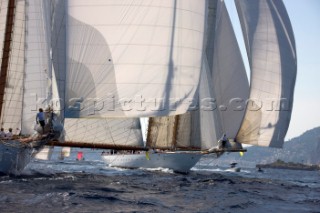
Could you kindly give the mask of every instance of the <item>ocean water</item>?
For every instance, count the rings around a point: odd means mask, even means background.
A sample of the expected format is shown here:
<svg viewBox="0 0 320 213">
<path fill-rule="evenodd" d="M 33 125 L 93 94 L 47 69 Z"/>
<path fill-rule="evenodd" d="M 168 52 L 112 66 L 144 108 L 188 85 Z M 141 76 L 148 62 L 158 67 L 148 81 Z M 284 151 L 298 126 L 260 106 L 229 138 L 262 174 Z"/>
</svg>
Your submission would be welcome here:
<svg viewBox="0 0 320 213">
<path fill-rule="evenodd" d="M 123 169 L 109 168 L 101 161 L 98 153 L 92 153 L 83 161 L 75 161 L 75 155 L 63 161 L 55 159 L 50 161 L 32 161 L 20 176 L 0 176 L 0 212 L 130 212 L 320 212 L 320 171 L 304 171 L 269 169 L 265 169 L 263 173 L 257 171 L 253 168 L 242 168 L 240 172 L 228 172 L 223 168 L 219 168 L 213 163 L 208 162 L 208 158 L 198 163 L 189 174 L 178 174 L 166 169 L 155 169 L 151 170 L 141 169 Z"/>
</svg>

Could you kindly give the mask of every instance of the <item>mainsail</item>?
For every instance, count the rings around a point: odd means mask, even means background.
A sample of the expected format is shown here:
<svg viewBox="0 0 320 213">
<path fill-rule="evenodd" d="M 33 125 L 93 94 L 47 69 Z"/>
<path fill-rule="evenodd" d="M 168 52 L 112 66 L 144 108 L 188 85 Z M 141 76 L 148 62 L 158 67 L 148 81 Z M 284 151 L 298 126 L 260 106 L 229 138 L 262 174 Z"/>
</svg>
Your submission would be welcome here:
<svg viewBox="0 0 320 213">
<path fill-rule="evenodd" d="M 81 0 L 68 0 L 67 5 L 67 54 L 68 60 L 67 71 L 67 100 L 73 99 L 67 105 L 69 111 L 65 114 L 70 117 L 143 117 L 177 115 L 185 113 L 193 100 L 198 86 L 202 59 L 206 4 L 205 0 L 196 1 L 192 0 L 156 1 L 143 0 L 139 1 L 113 0 L 105 1 L 93 0 L 89 1 Z"/>
<path fill-rule="evenodd" d="M 1 58 L 0 94 L 1 127 L 6 129 L 11 128 L 15 129 L 17 128 L 21 128 L 22 102 L 23 94 L 24 58 L 24 39 L 25 31 L 24 33 L 25 20 L 24 16 L 25 12 L 25 1 L 21 0 L 5 0 L 1 1 L 0 10 L 1 20 L 0 27 L 1 49 Z"/>
<path fill-rule="evenodd" d="M 237 0 L 236 4 L 240 19 L 251 69 L 250 98 L 243 123 L 237 136 L 237 141 L 243 143 L 262 146 L 282 147 L 289 123 L 291 115 L 293 96 L 297 67 L 295 44 L 293 32 L 288 15 L 282 1 L 276 0 Z"/>
</svg>

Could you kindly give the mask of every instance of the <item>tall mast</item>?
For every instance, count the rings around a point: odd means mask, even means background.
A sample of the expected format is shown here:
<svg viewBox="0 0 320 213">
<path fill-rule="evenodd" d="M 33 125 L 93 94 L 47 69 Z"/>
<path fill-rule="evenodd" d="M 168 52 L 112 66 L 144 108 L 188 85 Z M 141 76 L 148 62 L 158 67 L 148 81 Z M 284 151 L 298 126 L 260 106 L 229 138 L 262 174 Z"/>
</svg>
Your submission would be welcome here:
<svg viewBox="0 0 320 213">
<path fill-rule="evenodd" d="M 8 9 L 6 22 L 5 35 L 2 61 L 1 65 L 0 80 L 0 119 L 2 116 L 2 111 L 4 100 L 4 96 L 7 78 L 8 69 L 9 65 L 9 59 L 11 51 L 12 35 L 14 34 L 12 33 L 13 29 L 15 13 L 15 0 L 9 0 L 8 5 Z"/>
</svg>

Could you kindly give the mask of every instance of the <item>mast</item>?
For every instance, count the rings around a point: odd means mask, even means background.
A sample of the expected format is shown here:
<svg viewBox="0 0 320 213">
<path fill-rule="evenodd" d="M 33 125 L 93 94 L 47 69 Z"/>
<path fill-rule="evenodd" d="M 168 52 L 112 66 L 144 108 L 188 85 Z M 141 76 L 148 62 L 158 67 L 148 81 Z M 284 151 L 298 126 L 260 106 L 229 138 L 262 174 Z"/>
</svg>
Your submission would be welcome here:
<svg viewBox="0 0 320 213">
<path fill-rule="evenodd" d="M 2 111 L 4 100 L 5 89 L 7 81 L 7 76 L 9 64 L 9 59 L 11 51 L 12 31 L 13 31 L 14 19 L 15 13 L 14 15 L 15 9 L 15 0 L 9 0 L 8 5 L 8 10 L 6 24 L 5 35 L 3 51 L 3 55 L 2 59 L 0 77 L 0 117 L 2 117 Z"/>
</svg>

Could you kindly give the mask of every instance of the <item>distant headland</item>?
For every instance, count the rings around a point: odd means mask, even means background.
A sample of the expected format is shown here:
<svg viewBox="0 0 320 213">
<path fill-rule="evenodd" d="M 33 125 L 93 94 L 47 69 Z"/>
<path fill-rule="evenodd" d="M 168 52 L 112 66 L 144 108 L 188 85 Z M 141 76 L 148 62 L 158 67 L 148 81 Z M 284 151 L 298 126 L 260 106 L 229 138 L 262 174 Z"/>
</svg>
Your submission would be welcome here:
<svg viewBox="0 0 320 213">
<path fill-rule="evenodd" d="M 259 168 L 266 168 L 283 169 L 302 170 L 320 170 L 320 165 L 308 165 L 300 163 L 286 162 L 285 162 L 281 160 L 278 160 L 274 162 L 269 164 L 257 164 L 256 167 Z"/>
</svg>

